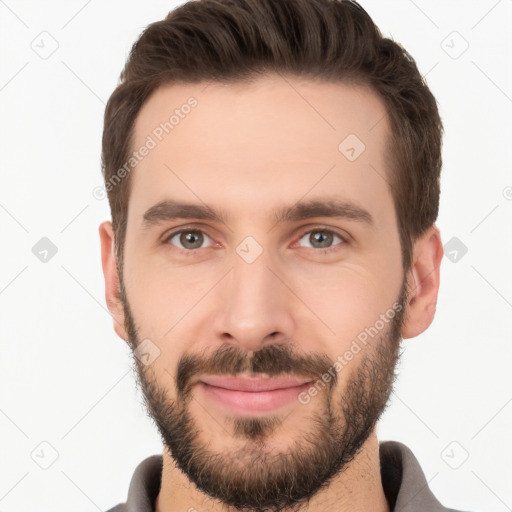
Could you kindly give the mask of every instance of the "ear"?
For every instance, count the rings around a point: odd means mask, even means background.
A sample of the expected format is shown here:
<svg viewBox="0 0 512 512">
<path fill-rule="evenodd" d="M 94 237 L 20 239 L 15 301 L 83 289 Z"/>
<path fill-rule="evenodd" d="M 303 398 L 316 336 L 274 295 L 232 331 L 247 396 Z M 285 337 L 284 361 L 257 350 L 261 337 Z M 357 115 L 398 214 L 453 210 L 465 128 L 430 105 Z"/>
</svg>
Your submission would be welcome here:
<svg viewBox="0 0 512 512">
<path fill-rule="evenodd" d="M 443 247 L 439 229 L 433 224 L 415 243 L 413 249 L 413 263 L 407 277 L 410 284 L 406 318 L 402 328 L 402 335 L 403 339 L 416 337 L 429 327 L 434 318 L 440 281 L 440 266 L 443 255 Z"/>
<path fill-rule="evenodd" d="M 124 311 L 120 296 L 119 277 L 117 264 L 115 256 L 115 250 L 114 235 L 112 225 L 110 221 L 105 221 L 99 225 L 99 231 L 101 246 L 102 265 L 105 283 L 105 297 L 107 306 L 112 316 L 113 320 L 114 329 L 118 336 L 128 342 L 128 337 L 125 328 L 125 318 Z"/>
</svg>

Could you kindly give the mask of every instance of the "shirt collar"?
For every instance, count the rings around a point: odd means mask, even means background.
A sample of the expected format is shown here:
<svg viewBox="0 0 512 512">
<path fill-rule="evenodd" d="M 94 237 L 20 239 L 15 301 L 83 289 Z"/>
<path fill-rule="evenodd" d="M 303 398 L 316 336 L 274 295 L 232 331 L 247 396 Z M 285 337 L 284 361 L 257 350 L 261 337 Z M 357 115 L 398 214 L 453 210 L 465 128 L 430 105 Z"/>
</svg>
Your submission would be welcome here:
<svg viewBox="0 0 512 512">
<path fill-rule="evenodd" d="M 396 441 L 385 441 L 380 443 L 379 448 L 382 482 L 385 494 L 392 512 L 444 512 L 448 511 L 435 497 L 429 488 L 428 483 L 418 461 L 411 450 L 405 445 Z M 126 504 L 126 508 L 122 508 L 123 512 L 154 512 L 156 499 L 160 490 L 163 459 L 161 455 L 152 455 L 141 462 L 136 468 L 131 481 Z"/>
<path fill-rule="evenodd" d="M 429 488 L 427 480 L 419 463 L 412 451 L 405 444 L 395 441 L 383 441 L 379 446 L 382 485 L 391 511 L 396 512 L 447 512 L 448 510 L 438 501 Z"/>
</svg>

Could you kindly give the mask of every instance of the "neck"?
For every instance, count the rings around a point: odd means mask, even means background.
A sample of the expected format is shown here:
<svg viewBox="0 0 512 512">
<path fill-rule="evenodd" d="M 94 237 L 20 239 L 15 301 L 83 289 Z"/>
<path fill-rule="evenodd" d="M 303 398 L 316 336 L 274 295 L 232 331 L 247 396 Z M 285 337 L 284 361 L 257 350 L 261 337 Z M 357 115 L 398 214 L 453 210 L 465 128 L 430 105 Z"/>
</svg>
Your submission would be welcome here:
<svg viewBox="0 0 512 512">
<path fill-rule="evenodd" d="M 379 444 L 374 430 L 350 464 L 339 474 L 333 478 L 328 486 L 322 489 L 305 504 L 301 511 L 306 512 L 363 512 L 369 510 L 376 512 L 390 512 L 382 485 L 381 478 L 379 452 Z M 169 453 L 166 449 L 163 454 L 163 468 L 160 492 L 156 501 L 156 512 L 184 512 L 191 511 L 228 512 L 228 506 L 218 502 L 200 491 L 176 466 Z"/>
</svg>

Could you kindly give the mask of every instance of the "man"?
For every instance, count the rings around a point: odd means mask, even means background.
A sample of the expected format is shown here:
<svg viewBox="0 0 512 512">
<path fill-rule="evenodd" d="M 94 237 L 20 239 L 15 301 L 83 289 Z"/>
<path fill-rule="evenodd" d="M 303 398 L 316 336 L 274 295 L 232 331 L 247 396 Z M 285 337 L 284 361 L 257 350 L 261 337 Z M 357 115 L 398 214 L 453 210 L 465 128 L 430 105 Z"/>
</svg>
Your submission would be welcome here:
<svg viewBox="0 0 512 512">
<path fill-rule="evenodd" d="M 442 126 L 435 101 L 409 55 L 399 45 L 383 37 L 365 11 L 356 2 L 325 0 L 202 0 L 183 4 L 162 21 L 149 25 L 134 46 L 120 80 L 106 107 L 103 143 L 103 169 L 113 220 L 99 226 L 107 302 L 117 334 L 130 344 L 148 412 L 155 421 L 164 443 L 164 454 L 150 456 L 136 468 L 126 502 L 110 510 L 117 512 L 243 511 L 447 511 L 432 494 L 416 458 L 403 443 L 378 442 L 375 427 L 390 397 L 402 338 L 414 338 L 430 326 L 435 313 L 443 248 L 437 226 Z"/>
</svg>

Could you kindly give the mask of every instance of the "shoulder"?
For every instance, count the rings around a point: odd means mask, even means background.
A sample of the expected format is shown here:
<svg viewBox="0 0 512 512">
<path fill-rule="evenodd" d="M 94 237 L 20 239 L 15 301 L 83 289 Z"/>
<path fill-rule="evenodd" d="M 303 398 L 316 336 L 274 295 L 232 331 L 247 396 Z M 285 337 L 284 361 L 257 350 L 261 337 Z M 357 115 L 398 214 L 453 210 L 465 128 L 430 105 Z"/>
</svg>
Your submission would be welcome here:
<svg viewBox="0 0 512 512">
<path fill-rule="evenodd" d="M 108 510 L 105 512 L 127 512 L 126 505 L 127 504 L 121 503 Z"/>
</svg>

